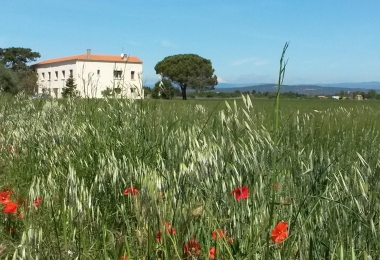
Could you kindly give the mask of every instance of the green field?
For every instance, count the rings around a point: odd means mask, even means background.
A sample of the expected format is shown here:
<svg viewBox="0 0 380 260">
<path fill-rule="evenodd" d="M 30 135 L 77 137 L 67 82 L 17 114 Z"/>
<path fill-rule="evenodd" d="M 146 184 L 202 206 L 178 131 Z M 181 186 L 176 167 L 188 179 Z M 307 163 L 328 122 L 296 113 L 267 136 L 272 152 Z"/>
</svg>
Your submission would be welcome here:
<svg viewBox="0 0 380 260">
<path fill-rule="evenodd" d="M 118 100 L 59 100 L 3 99 L 0 105 L 0 187 L 19 207 L 10 213 L 0 212 L 0 259 L 121 259 L 128 254 L 128 259 L 248 259 L 380 259 L 379 235 L 380 191 L 379 177 L 380 167 L 380 101 L 314 100 L 280 100 L 279 127 L 275 128 L 274 99 L 234 100 L 177 100 L 173 101 L 151 100 L 138 101 Z M 288 235 L 284 241 L 272 241 L 271 232 L 280 220 L 288 223 Z M 244 186 L 249 189 L 248 197 L 237 200 L 231 191 Z M 221 237 L 213 237 L 213 232 L 223 230 Z"/>
</svg>

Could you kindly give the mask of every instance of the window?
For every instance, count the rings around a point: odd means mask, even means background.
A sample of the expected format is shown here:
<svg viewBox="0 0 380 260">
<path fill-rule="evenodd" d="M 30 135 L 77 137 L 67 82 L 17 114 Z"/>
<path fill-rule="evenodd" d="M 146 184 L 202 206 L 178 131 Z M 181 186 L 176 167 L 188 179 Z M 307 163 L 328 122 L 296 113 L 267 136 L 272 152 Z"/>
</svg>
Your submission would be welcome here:
<svg viewBox="0 0 380 260">
<path fill-rule="evenodd" d="M 98 68 L 97 73 L 98 78 L 100 75 L 100 70 Z"/>
<path fill-rule="evenodd" d="M 119 79 L 121 79 L 122 75 L 122 71 L 120 70 L 114 70 L 114 78 Z"/>
<path fill-rule="evenodd" d="M 134 93 L 135 92 L 135 88 L 131 88 L 131 93 Z"/>
<path fill-rule="evenodd" d="M 135 78 L 135 71 L 131 71 L 131 80 L 134 80 Z"/>
<path fill-rule="evenodd" d="M 55 80 L 58 80 L 58 71 L 55 71 Z"/>
<path fill-rule="evenodd" d="M 51 72 L 48 72 L 48 79 L 50 82 L 51 78 Z"/>
<path fill-rule="evenodd" d="M 65 78 L 65 72 L 66 71 L 62 70 L 62 80 L 66 79 Z"/>
<path fill-rule="evenodd" d="M 42 74 L 41 72 L 42 80 L 45 80 L 45 73 L 43 72 Z"/>
<path fill-rule="evenodd" d="M 73 70 L 69 70 L 70 74 L 70 76 L 73 76 Z"/>
</svg>

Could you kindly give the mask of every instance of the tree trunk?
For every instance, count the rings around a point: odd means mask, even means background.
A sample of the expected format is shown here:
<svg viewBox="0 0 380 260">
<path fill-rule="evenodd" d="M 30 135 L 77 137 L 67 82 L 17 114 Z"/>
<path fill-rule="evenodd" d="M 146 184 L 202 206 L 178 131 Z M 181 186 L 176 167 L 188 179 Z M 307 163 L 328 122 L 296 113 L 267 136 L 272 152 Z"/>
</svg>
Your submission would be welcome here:
<svg viewBox="0 0 380 260">
<path fill-rule="evenodd" d="M 182 96 L 183 100 L 187 100 L 186 91 L 186 86 L 180 86 L 182 94 Z"/>
</svg>

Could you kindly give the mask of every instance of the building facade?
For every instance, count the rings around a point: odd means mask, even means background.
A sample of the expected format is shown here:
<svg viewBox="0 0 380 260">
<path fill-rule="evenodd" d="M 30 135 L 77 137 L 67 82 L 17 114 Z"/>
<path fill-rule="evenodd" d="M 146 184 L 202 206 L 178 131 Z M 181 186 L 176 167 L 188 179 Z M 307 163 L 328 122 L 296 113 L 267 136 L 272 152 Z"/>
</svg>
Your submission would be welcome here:
<svg viewBox="0 0 380 260">
<path fill-rule="evenodd" d="M 38 75 L 38 93 L 45 93 L 57 98 L 61 98 L 63 90 L 66 86 L 66 81 L 71 74 L 75 80 L 77 93 L 82 97 L 91 98 L 100 98 L 107 95 L 110 96 L 139 99 L 144 98 L 142 83 L 142 67 L 143 63 L 137 56 L 117 55 L 106 55 L 92 54 L 90 49 L 87 53 L 79 55 L 46 60 L 33 65 Z"/>
</svg>

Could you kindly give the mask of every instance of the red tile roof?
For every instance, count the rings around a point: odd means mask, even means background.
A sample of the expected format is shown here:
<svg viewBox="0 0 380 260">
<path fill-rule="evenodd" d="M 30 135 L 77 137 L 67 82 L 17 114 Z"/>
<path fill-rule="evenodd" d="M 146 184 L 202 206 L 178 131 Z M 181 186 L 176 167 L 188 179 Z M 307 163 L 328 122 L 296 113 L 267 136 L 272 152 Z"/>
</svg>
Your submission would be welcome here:
<svg viewBox="0 0 380 260">
<path fill-rule="evenodd" d="M 50 64 L 55 63 L 66 61 L 71 61 L 75 60 L 82 61 L 97 61 L 116 62 L 121 62 L 138 63 L 142 63 L 142 60 L 135 56 L 126 56 L 123 60 L 120 55 L 109 55 L 91 54 L 89 59 L 87 58 L 87 54 L 79 54 L 81 55 L 70 56 L 52 59 L 39 62 L 33 65 L 33 66 L 38 65 Z"/>
</svg>

